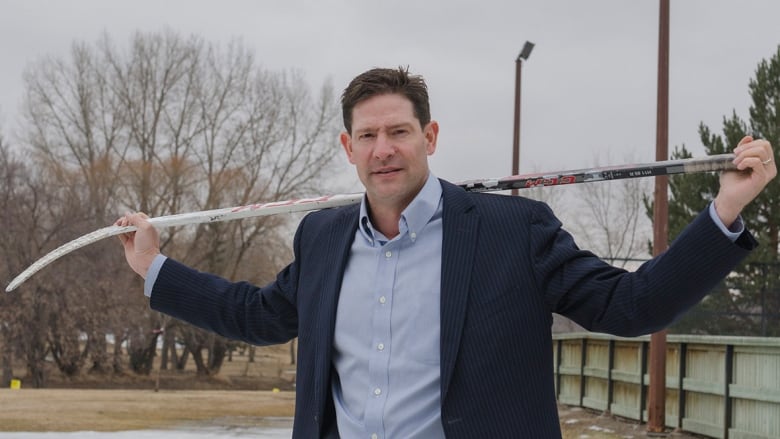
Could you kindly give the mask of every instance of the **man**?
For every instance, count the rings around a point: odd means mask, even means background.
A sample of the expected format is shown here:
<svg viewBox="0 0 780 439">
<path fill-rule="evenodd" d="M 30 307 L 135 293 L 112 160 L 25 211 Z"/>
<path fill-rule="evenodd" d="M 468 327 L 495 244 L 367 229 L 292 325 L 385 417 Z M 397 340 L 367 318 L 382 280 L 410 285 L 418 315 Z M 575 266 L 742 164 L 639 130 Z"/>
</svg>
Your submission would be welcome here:
<svg viewBox="0 0 780 439">
<path fill-rule="evenodd" d="M 153 308 L 226 336 L 258 344 L 286 342 L 297 335 L 299 342 L 294 438 L 395 438 L 560 437 L 553 383 L 551 312 L 563 314 L 588 329 L 626 336 L 645 334 L 663 328 L 696 303 L 757 244 L 739 220 L 739 213 L 777 173 L 771 147 L 766 141 L 745 137 L 735 149 L 737 171 L 722 173 L 720 190 L 714 202 L 677 238 L 668 251 L 631 273 L 608 265 L 589 252 L 580 250 L 546 205 L 520 197 L 468 193 L 431 175 L 426 158 L 435 152 L 439 127 L 431 118 L 425 81 L 401 69 L 373 69 L 354 78 L 342 96 L 345 131 L 339 139 L 367 192 L 361 205 L 313 212 L 301 221 L 294 240 L 295 260 L 265 287 L 232 282 L 191 269 L 159 255 L 159 237 L 142 214 L 128 214 L 116 223 L 136 225 L 139 231 L 121 237 L 130 267 L 146 278 L 145 291 Z"/>
</svg>

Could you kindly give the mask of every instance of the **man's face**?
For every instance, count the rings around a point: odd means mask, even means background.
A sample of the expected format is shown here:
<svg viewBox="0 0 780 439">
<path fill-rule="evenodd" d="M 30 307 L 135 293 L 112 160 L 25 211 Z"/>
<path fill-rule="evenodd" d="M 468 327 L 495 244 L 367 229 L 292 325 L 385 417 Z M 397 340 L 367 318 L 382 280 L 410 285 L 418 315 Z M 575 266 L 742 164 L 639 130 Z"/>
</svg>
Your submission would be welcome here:
<svg viewBox="0 0 780 439">
<path fill-rule="evenodd" d="M 369 203 L 374 209 L 380 207 L 398 209 L 399 213 L 408 205 L 421 189 L 427 179 L 428 169 L 427 157 L 435 152 L 438 129 L 438 124 L 433 120 L 423 128 L 414 114 L 412 103 L 404 95 L 394 94 L 386 94 L 372 97 L 360 102 L 352 110 L 352 133 L 341 133 L 341 141 L 350 162 L 355 165 L 360 179 L 366 189 Z"/>
</svg>

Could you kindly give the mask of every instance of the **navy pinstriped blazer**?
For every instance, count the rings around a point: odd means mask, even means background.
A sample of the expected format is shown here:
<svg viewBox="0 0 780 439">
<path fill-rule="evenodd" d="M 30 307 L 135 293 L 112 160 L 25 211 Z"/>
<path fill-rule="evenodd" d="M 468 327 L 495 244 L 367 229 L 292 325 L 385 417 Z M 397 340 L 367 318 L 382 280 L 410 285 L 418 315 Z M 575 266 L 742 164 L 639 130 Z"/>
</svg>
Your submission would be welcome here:
<svg viewBox="0 0 780 439">
<path fill-rule="evenodd" d="M 624 336 L 646 334 L 663 328 L 707 294 L 757 243 L 747 231 L 734 244 L 720 232 L 706 211 L 699 215 L 664 254 L 631 273 L 608 265 L 587 251 L 580 250 L 546 205 L 519 197 L 470 193 L 442 180 L 444 203 L 441 296 L 441 410 L 443 426 L 448 438 L 560 438 L 553 382 L 551 311 L 566 315 L 587 329 Z M 235 283 L 194 270 L 168 259 L 161 269 L 151 297 L 151 307 L 222 335 L 256 344 L 280 343 L 299 336 L 296 407 L 294 438 L 338 437 L 331 391 L 333 338 L 337 303 L 342 276 L 358 220 L 358 205 L 310 213 L 299 225 L 294 242 L 295 260 L 271 283 L 261 288 L 243 282 Z"/>
</svg>

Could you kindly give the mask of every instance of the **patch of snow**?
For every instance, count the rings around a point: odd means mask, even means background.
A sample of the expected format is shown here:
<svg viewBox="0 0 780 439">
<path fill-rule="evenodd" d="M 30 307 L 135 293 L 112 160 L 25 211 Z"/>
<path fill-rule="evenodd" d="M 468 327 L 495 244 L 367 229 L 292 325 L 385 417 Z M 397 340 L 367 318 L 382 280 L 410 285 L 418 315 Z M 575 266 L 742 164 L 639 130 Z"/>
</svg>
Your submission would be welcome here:
<svg viewBox="0 0 780 439">
<path fill-rule="evenodd" d="M 587 429 L 594 431 L 609 433 L 614 433 L 614 431 L 610 429 L 603 427 L 601 427 L 596 425 L 592 425 Z"/>
</svg>

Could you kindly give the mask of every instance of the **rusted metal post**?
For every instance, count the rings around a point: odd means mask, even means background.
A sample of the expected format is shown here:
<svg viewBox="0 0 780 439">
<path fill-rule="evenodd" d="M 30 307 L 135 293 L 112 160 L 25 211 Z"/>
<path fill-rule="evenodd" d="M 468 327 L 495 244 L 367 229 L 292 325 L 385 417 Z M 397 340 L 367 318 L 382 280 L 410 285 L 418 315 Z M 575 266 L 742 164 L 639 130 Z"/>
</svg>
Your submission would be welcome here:
<svg viewBox="0 0 780 439">
<path fill-rule="evenodd" d="M 658 68 L 657 109 L 656 154 L 656 160 L 666 160 L 668 156 L 668 100 L 669 78 L 669 26 L 670 0 L 660 0 Z M 653 434 L 663 434 L 665 429 L 666 363 L 666 329 L 651 335 L 650 348 L 650 377 L 648 399 L 648 421 L 647 432 Z M 653 254 L 658 255 L 668 248 L 668 176 L 657 176 L 655 180 L 654 215 L 653 223 L 654 233 Z"/>
</svg>

